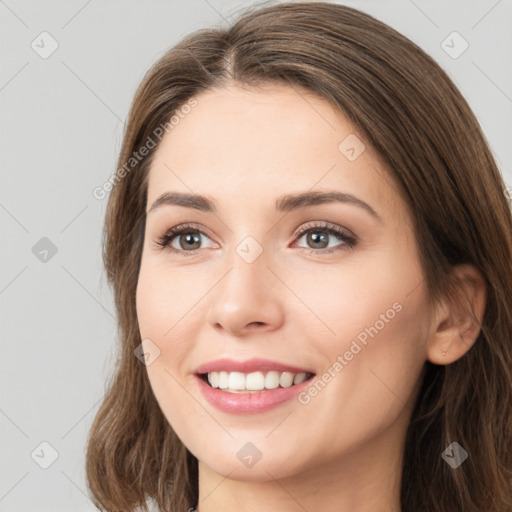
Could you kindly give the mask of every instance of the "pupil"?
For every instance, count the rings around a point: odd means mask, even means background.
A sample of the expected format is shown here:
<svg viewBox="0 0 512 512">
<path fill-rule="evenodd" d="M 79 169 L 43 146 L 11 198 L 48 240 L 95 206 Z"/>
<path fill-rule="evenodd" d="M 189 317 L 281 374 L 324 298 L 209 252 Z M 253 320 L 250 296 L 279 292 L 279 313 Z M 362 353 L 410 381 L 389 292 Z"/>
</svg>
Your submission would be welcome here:
<svg viewBox="0 0 512 512">
<path fill-rule="evenodd" d="M 318 236 L 318 232 L 313 232 L 309 234 L 310 240 L 311 241 L 315 244 L 322 243 L 323 241 L 324 245 L 322 247 L 322 248 L 326 247 L 328 245 L 327 241 L 327 237 L 325 234 Z"/>
<path fill-rule="evenodd" d="M 186 241 L 187 247 L 189 247 L 189 248 L 195 243 L 200 243 L 199 236 L 190 233 L 185 235 L 184 234 Z"/>
</svg>

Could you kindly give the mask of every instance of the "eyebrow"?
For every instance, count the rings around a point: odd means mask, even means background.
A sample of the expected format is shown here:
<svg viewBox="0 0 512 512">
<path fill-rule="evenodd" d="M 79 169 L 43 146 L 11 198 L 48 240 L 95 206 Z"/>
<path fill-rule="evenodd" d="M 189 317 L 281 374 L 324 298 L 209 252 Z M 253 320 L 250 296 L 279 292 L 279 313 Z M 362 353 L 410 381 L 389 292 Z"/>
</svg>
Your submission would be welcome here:
<svg viewBox="0 0 512 512">
<path fill-rule="evenodd" d="M 313 206 L 338 202 L 338 203 L 349 204 L 362 208 L 382 223 L 381 218 L 373 208 L 369 204 L 358 198 L 350 194 L 334 191 L 321 192 L 317 191 L 308 191 L 303 193 L 291 194 L 287 194 L 277 199 L 275 203 L 276 210 L 280 212 L 287 212 Z M 198 210 L 204 212 L 208 212 L 217 213 L 216 202 L 212 199 L 203 195 L 186 193 L 172 192 L 166 192 L 156 199 L 147 213 L 149 213 L 165 205 L 175 205 Z"/>
</svg>

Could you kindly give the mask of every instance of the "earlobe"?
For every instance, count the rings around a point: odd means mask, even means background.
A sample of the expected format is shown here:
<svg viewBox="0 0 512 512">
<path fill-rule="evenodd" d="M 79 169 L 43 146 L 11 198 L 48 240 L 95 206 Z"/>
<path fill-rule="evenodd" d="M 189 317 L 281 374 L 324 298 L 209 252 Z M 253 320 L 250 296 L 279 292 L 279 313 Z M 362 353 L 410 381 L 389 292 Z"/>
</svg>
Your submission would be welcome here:
<svg viewBox="0 0 512 512">
<path fill-rule="evenodd" d="M 454 268 L 453 275 L 456 291 L 455 295 L 444 297 L 438 305 L 435 317 L 433 321 L 431 334 L 427 350 L 427 357 L 430 362 L 440 365 L 450 364 L 460 358 L 469 351 L 476 341 L 481 330 L 484 315 L 487 294 L 485 281 L 481 273 L 473 265 L 465 264 Z"/>
</svg>

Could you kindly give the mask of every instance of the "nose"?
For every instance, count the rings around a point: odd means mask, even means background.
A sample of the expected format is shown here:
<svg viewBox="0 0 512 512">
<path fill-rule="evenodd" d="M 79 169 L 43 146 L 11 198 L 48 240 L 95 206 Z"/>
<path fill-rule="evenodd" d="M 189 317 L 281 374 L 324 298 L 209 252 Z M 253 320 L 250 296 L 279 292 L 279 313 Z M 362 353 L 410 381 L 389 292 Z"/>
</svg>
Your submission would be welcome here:
<svg viewBox="0 0 512 512">
<path fill-rule="evenodd" d="M 251 332 L 269 332 L 279 328 L 283 321 L 283 295 L 285 291 L 281 282 L 276 278 L 275 273 L 268 268 L 266 259 L 263 252 L 255 261 L 249 263 L 236 253 L 230 260 L 230 267 L 215 287 L 210 294 L 210 304 L 206 320 L 218 331 L 224 331 L 234 336 L 242 336 Z"/>
</svg>

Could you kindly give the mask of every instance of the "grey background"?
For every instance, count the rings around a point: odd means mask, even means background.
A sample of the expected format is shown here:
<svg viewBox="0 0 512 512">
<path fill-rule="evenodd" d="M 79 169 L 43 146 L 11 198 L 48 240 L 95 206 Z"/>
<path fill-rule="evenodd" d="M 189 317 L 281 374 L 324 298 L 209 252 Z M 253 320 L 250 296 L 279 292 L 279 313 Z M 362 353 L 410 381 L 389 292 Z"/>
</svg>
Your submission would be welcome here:
<svg viewBox="0 0 512 512">
<path fill-rule="evenodd" d="M 116 356 L 116 325 L 111 294 L 105 283 L 101 259 L 101 229 L 107 201 L 94 199 L 92 190 L 103 183 L 114 172 L 124 123 L 134 91 L 149 66 L 184 35 L 207 25 L 226 24 L 239 9 L 255 2 L 215 0 L 161 1 L 68 0 L 58 1 L 0 0 L 1 47 L 0 96 L 2 113 L 0 207 L 1 236 L 0 297 L 1 304 L 0 407 L 0 511 L 95 511 L 86 494 L 84 466 L 86 436 L 101 399 Z M 365 0 L 340 2 L 366 11 L 409 37 L 436 59 L 459 87 L 477 116 L 508 184 L 512 184 L 512 30 L 512 0 L 445 1 Z M 455 30 L 470 44 L 468 50 L 454 60 L 440 45 Z M 45 30 L 58 42 L 58 49 L 45 60 L 31 47 L 33 41 L 48 50 L 51 41 L 38 36 Z M 40 443 L 47 441 L 59 456 L 46 470 L 39 466 L 52 463 L 52 449 Z M 58 252 L 53 253 L 44 237 L 49 239 Z"/>
</svg>

